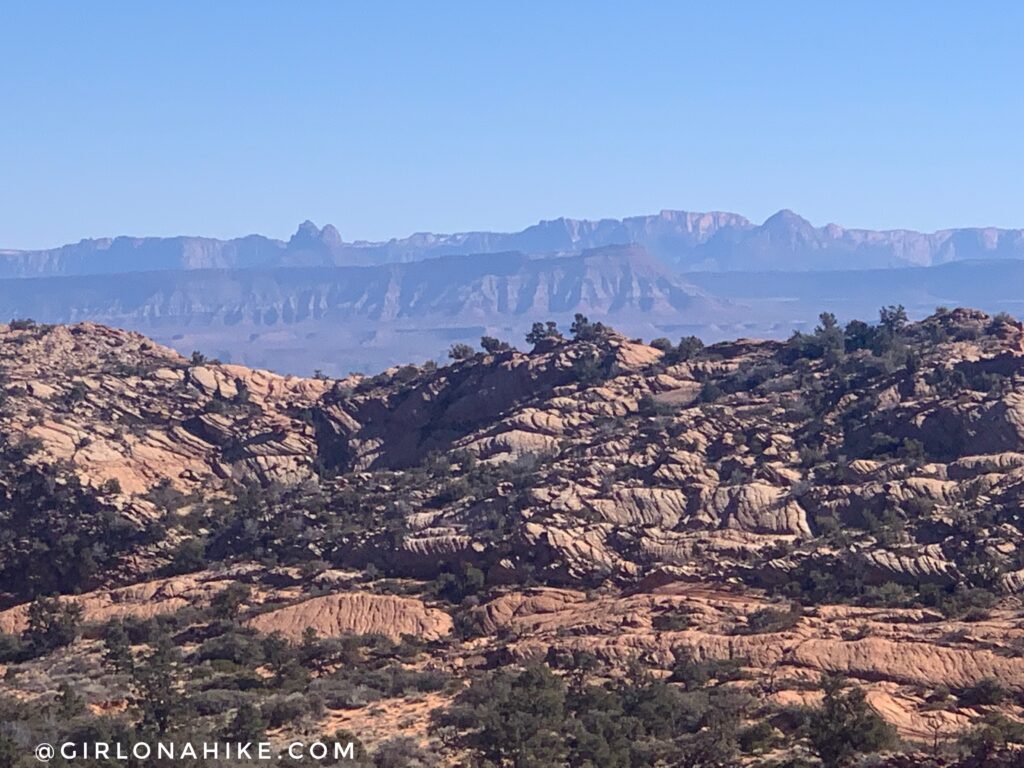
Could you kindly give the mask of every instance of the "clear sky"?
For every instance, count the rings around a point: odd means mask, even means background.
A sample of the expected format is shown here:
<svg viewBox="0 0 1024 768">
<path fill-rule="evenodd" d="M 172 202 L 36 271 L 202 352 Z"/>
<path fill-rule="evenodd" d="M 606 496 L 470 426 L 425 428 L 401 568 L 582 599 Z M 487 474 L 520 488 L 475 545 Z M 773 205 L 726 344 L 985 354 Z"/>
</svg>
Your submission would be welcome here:
<svg viewBox="0 0 1024 768">
<path fill-rule="evenodd" d="M 781 207 L 793 208 L 816 224 L 927 229 L 972 225 L 1024 226 L 1024 4 L 1016 2 L 472 2 L 62 2 L 6 0 L 0 14 L 0 247 L 43 247 L 111 234 L 202 234 L 225 237 L 257 232 L 286 238 L 303 218 L 336 225 L 345 239 L 380 239 L 424 230 L 519 229 L 544 217 L 618 217 L 670 208 L 735 211 L 759 221 Z"/>
</svg>

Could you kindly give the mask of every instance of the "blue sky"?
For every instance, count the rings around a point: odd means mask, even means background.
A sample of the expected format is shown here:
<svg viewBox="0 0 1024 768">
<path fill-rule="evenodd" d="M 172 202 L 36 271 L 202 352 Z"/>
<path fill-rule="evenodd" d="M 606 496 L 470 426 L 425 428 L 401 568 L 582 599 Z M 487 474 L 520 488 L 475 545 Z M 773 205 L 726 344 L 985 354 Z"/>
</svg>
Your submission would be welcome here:
<svg viewBox="0 0 1024 768">
<path fill-rule="evenodd" d="M 11 0 L 0 9 L 0 247 L 44 247 L 109 234 L 289 235 L 303 218 L 336 225 L 346 239 L 377 239 L 425 230 L 519 229 L 541 218 L 623 216 L 668 208 L 733 210 L 759 221 L 781 207 L 793 208 L 817 224 L 927 229 L 973 225 L 1024 226 L 1022 3 L 822 2 L 561 3 L 123 2 L 59 3 Z"/>
</svg>

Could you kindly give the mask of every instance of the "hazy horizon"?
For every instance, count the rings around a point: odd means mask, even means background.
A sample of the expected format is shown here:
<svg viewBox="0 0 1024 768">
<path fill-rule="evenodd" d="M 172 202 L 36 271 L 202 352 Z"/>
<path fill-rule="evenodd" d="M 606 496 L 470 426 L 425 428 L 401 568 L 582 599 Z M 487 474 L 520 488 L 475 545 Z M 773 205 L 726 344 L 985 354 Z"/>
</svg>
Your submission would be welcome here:
<svg viewBox="0 0 1024 768">
<path fill-rule="evenodd" d="M 833 221 L 847 228 L 932 230 L 963 227 L 1021 227 L 1017 181 L 1024 173 L 1024 157 L 1015 130 L 1024 114 L 1016 73 L 1024 62 L 1016 37 L 1024 9 L 1005 5 L 959 11 L 916 2 L 888 8 L 882 25 L 873 9 L 796 3 L 778 6 L 655 3 L 626 11 L 612 4 L 592 4 L 583 15 L 573 6 L 480 7 L 463 2 L 428 8 L 389 3 L 354 9 L 321 2 L 294 7 L 273 4 L 140 6 L 120 2 L 76 7 L 44 1 L 5 8 L 5 52 L 13 65 L 0 74 L 0 101 L 11 118 L 0 125 L 0 247 L 32 250 L 112 235 L 233 237 L 256 232 L 284 240 L 304 219 L 334 224 L 346 240 L 382 240 L 413 232 L 515 231 L 552 215 L 600 220 L 668 209 L 737 211 L 758 223 L 781 208 L 791 208 L 818 225 Z"/>
<path fill-rule="evenodd" d="M 664 213 L 686 213 L 700 215 L 726 214 L 743 217 L 755 226 L 760 226 L 777 214 L 789 212 L 801 217 L 817 229 L 830 226 L 837 226 L 845 230 L 887 232 L 915 232 L 926 236 L 953 230 L 987 230 L 1024 231 L 1024 216 L 1019 226 L 1001 226 L 982 224 L 968 224 L 960 226 L 943 226 L 929 230 L 920 230 L 912 227 L 900 226 L 878 229 L 850 225 L 840 220 L 813 221 L 800 212 L 787 208 L 780 208 L 761 218 L 750 216 L 741 211 L 705 208 L 693 209 L 662 208 L 652 211 L 613 216 L 579 216 L 559 215 L 540 219 L 507 229 L 497 230 L 475 227 L 459 230 L 423 229 L 401 233 L 397 232 L 378 239 L 352 238 L 338 231 L 347 245 L 363 243 L 380 244 L 406 239 L 425 234 L 445 236 L 480 233 L 508 234 L 521 232 L 535 226 L 558 221 L 619 221 L 660 215 Z M 280 235 L 255 230 L 218 235 L 201 232 L 178 232 L 167 234 L 155 234 L 140 232 L 119 232 L 79 238 L 34 248 L 14 248 L 0 241 L 0 252 L 21 251 L 47 251 L 86 241 L 97 241 L 118 238 L 143 239 L 156 238 L 165 239 L 183 237 L 228 241 L 241 239 L 252 236 L 261 236 L 286 243 L 304 223 L 311 223 L 321 230 L 329 226 L 338 227 L 333 221 L 317 221 L 307 218 L 297 222 L 290 231 Z"/>
</svg>

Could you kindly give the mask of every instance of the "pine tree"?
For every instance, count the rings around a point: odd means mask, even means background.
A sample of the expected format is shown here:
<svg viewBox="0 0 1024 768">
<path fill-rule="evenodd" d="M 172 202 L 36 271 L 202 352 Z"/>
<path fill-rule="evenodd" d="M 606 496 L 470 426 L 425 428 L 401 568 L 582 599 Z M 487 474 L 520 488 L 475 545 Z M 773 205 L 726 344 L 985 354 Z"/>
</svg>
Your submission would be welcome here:
<svg viewBox="0 0 1024 768">
<path fill-rule="evenodd" d="M 827 677 L 822 681 L 825 694 L 822 707 L 811 716 L 809 724 L 810 739 L 812 746 L 826 768 L 835 768 L 848 764 L 857 754 L 876 752 L 891 746 L 895 741 L 895 730 L 868 705 L 864 691 L 857 687 L 847 688 L 845 681 L 838 677 Z"/>
<path fill-rule="evenodd" d="M 103 656 L 103 661 L 116 672 L 129 675 L 134 669 L 134 658 L 131 651 L 131 645 L 123 624 L 119 622 L 112 622 L 108 627 L 103 639 L 105 648 Z"/>
<path fill-rule="evenodd" d="M 133 680 L 137 704 L 141 713 L 141 728 L 145 731 L 154 731 L 161 735 L 167 733 L 188 716 L 188 702 L 179 689 L 177 674 L 177 666 L 180 661 L 180 653 L 166 633 L 158 637 L 151 653 L 134 669 Z"/>
<path fill-rule="evenodd" d="M 239 743 L 255 743 L 262 740 L 266 729 L 267 723 L 259 709 L 250 702 L 242 702 L 224 733 L 226 739 Z"/>
<path fill-rule="evenodd" d="M 67 602 L 62 602 L 56 598 L 48 598 L 40 597 L 32 602 L 28 610 L 28 624 L 24 638 L 36 654 L 42 654 L 70 644 L 76 639 L 81 619 L 82 610 L 80 606 Z"/>
</svg>

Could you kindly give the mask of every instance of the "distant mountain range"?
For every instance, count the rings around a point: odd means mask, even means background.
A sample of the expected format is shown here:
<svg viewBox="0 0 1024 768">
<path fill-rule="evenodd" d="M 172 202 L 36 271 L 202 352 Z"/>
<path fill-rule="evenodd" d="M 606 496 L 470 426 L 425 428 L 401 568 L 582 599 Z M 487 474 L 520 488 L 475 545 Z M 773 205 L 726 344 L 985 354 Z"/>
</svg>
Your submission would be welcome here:
<svg viewBox="0 0 1024 768">
<path fill-rule="evenodd" d="M 611 321 L 619 327 L 650 335 L 662 323 L 700 327 L 725 316 L 728 307 L 645 253 L 641 246 L 611 246 L 568 255 L 532 256 L 517 252 L 467 256 L 446 256 L 409 263 L 343 267 L 321 266 L 162 270 L 55 277 L 0 279 L 0 318 L 29 317 L 46 323 L 91 320 L 146 332 L 181 350 L 201 349 L 225 360 L 307 373 L 316 368 L 341 375 L 351 370 L 375 370 L 407 357 L 440 356 L 453 341 L 475 341 L 488 332 L 517 342 L 533 321 L 553 319 L 567 326 L 576 311 Z"/>
<path fill-rule="evenodd" d="M 1024 281 L 1024 231 L 965 228 L 928 234 L 905 231 L 875 232 L 816 226 L 786 210 L 757 226 L 737 214 L 664 211 L 659 215 L 596 221 L 557 219 L 514 233 L 421 234 L 384 243 L 346 243 L 335 228 L 305 222 L 286 243 L 257 235 L 227 241 L 195 237 L 102 239 L 41 251 L 0 251 L 0 318 L 29 317 L 46 323 L 92 320 L 144 332 L 186 353 L 198 349 L 226 360 L 298 373 L 372 371 L 409 359 L 443 356 L 452 342 L 475 342 L 485 333 L 518 342 L 532 322 L 551 319 L 567 325 L 578 311 L 642 338 L 696 334 L 709 341 L 741 335 L 781 337 L 813 327 L 820 310 L 834 310 L 842 319 L 874 317 L 881 304 L 902 303 L 915 318 L 939 304 L 969 304 L 990 311 L 1021 313 Z"/>
<path fill-rule="evenodd" d="M 569 254 L 612 245 L 636 244 L 669 266 L 686 271 L 809 270 L 857 269 L 928 266 L 969 259 L 1024 258 L 1024 231 L 989 228 L 950 229 L 928 234 L 906 230 L 875 231 L 843 228 L 833 223 L 819 228 L 791 211 L 780 211 L 758 226 L 736 213 L 671 211 L 622 219 L 580 220 L 563 218 L 542 222 L 515 233 L 471 232 L 446 235 L 423 233 L 384 242 L 345 242 L 336 227 L 304 222 L 287 242 L 256 235 L 228 240 L 186 236 L 166 238 L 122 237 L 88 240 L 48 250 L 26 251 L 0 250 L 0 277 L 33 277 L 115 273 L 161 269 L 177 270 L 360 266 L 408 262 L 455 255 L 490 254 L 514 251 L 532 254 Z"/>
<path fill-rule="evenodd" d="M 0 311 L 10 316 L 31 316 L 51 322 L 70 322 L 87 319 L 113 323 L 133 322 L 244 325 L 269 327 L 315 321 L 434 321 L 486 322 L 504 317 L 567 316 L 584 311 L 601 317 L 636 312 L 662 318 L 677 318 L 694 311 L 711 312 L 720 304 L 644 253 L 640 246 L 612 246 L 575 255 L 537 258 L 519 253 L 490 254 L 486 259 L 453 255 L 411 263 L 364 267 L 314 267 L 153 271 L 125 274 L 113 279 L 108 275 L 0 280 Z"/>
</svg>

